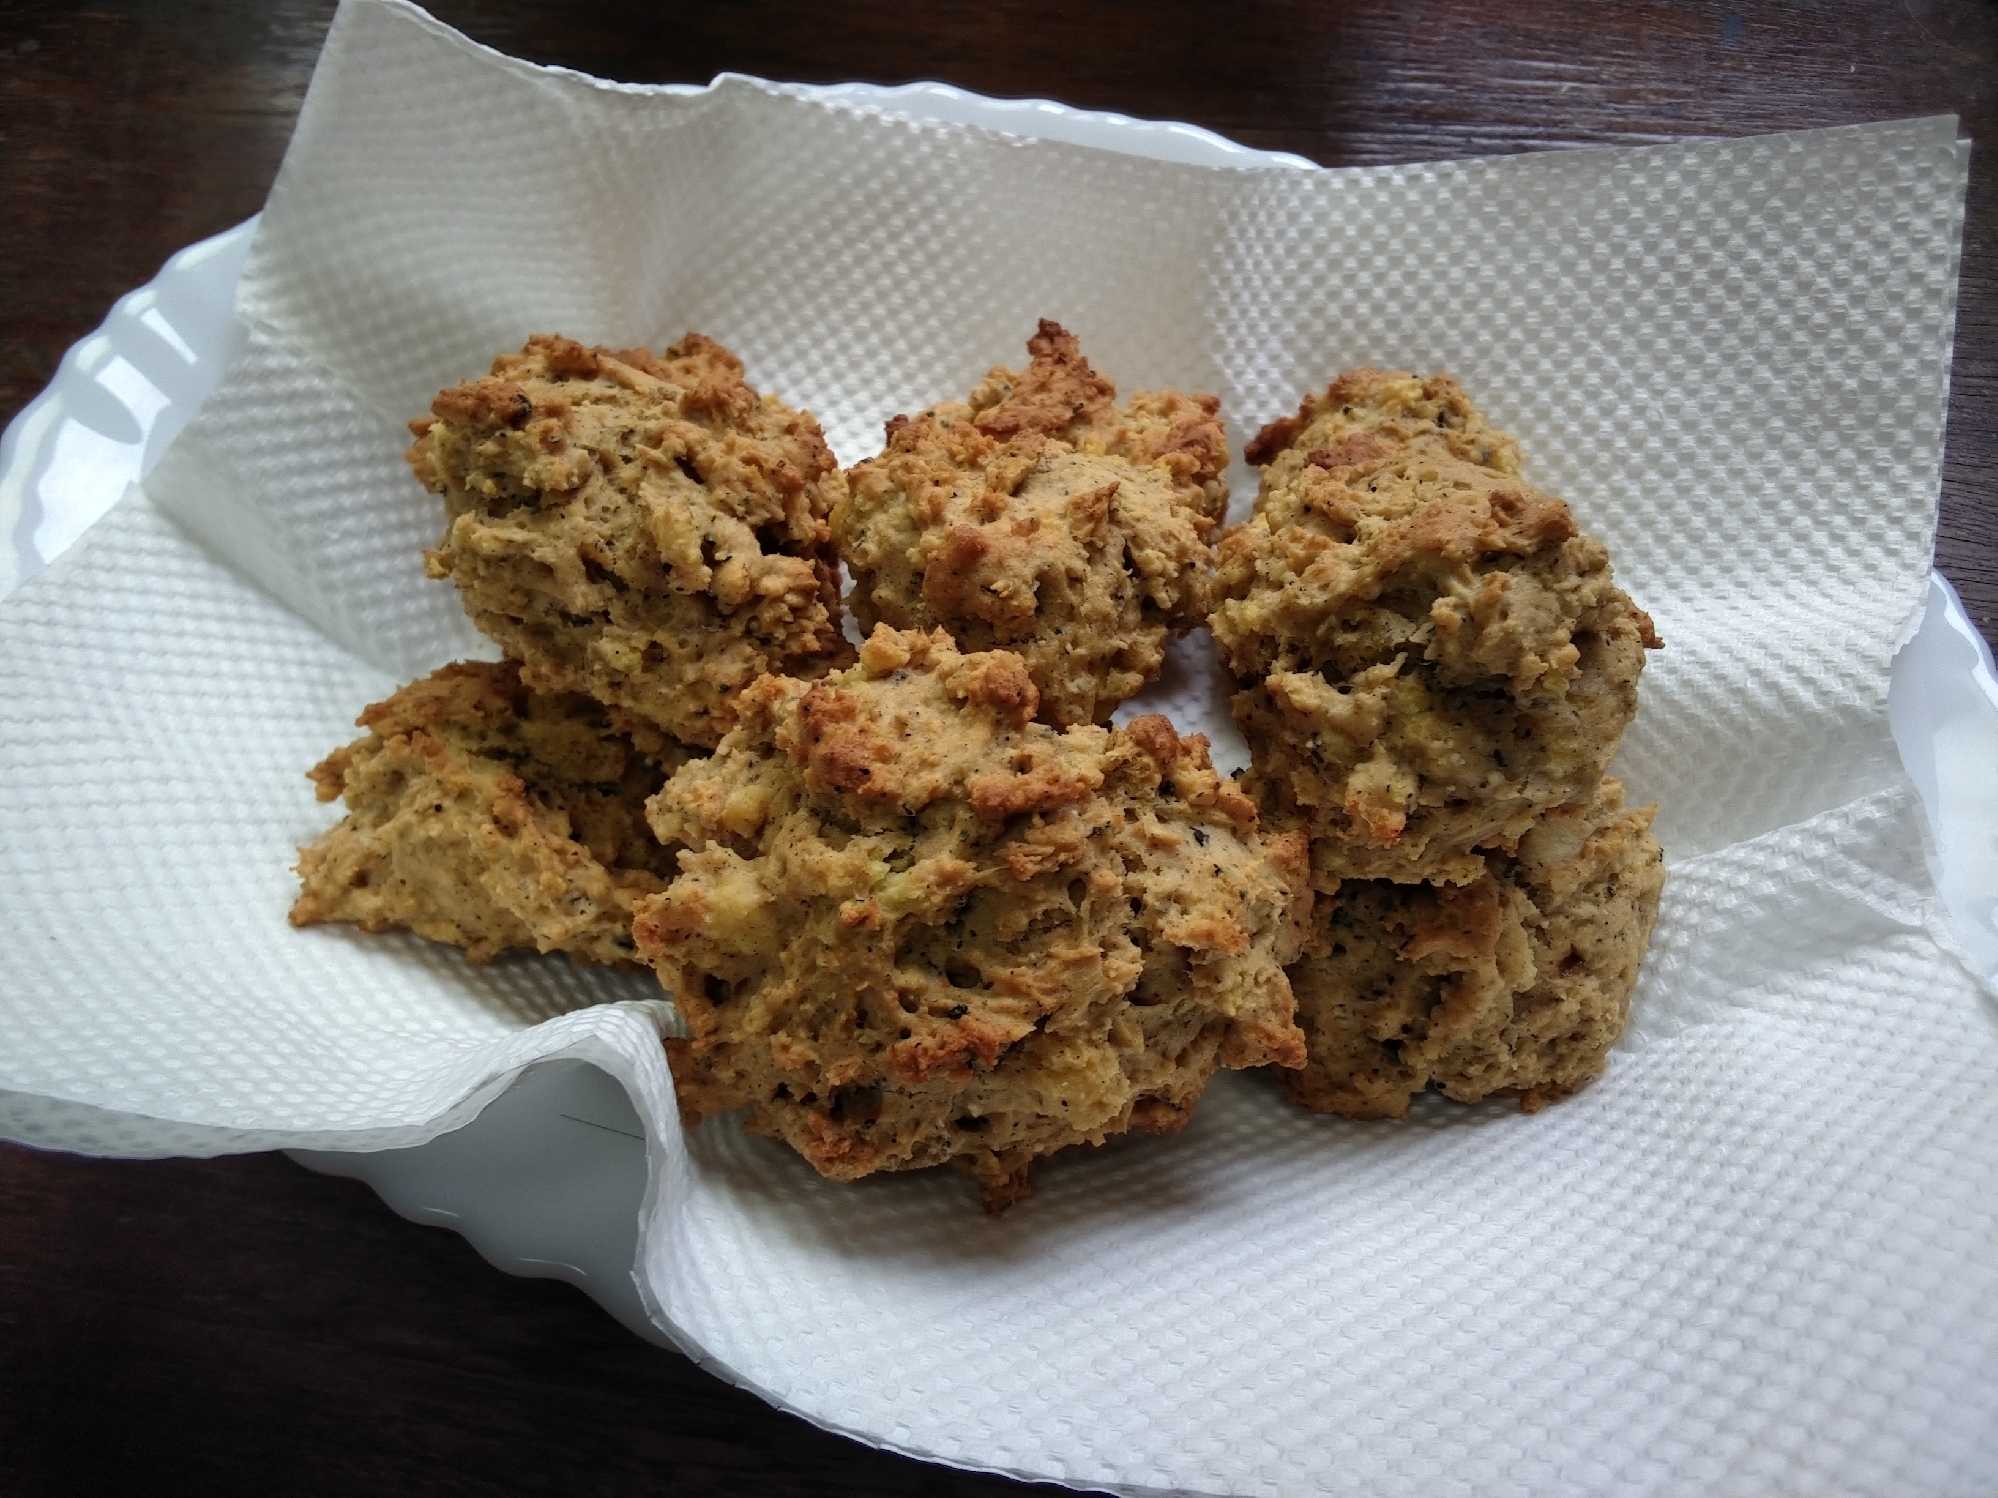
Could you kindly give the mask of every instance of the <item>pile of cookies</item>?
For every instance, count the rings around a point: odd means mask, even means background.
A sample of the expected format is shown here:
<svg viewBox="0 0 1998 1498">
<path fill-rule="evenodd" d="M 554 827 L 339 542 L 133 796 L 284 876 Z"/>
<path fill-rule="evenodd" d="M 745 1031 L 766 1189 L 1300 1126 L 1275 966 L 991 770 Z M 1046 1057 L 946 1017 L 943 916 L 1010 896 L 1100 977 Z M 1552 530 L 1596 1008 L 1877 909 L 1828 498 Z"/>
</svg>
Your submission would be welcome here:
<svg viewBox="0 0 1998 1498">
<path fill-rule="evenodd" d="M 1650 628 L 1562 504 L 1520 481 L 1514 441 L 1488 427 L 1452 382 L 1364 371 L 1344 376 L 1249 446 L 1264 475 L 1254 518 L 1225 537 L 1227 442 L 1213 397 L 1141 392 L 1122 405 L 1064 329 L 1043 321 L 1022 372 L 996 368 L 963 399 L 889 421 L 884 452 L 842 474 L 811 417 L 749 387 L 738 359 L 698 334 L 655 356 L 543 336 L 435 400 L 408 458 L 448 518 L 427 570 L 450 581 L 505 660 L 451 664 L 363 713 L 367 734 L 311 771 L 321 800 L 345 799 L 346 818 L 302 852 L 294 922 L 407 928 L 484 960 L 513 947 L 653 968 L 688 1024 L 668 1056 L 689 1119 L 738 1110 L 835 1179 L 950 1163 L 974 1176 L 991 1211 L 1025 1194 L 1032 1161 L 1073 1144 L 1181 1126 L 1217 1068 L 1274 1067 L 1304 1105 L 1356 1117 L 1398 1115 L 1428 1086 L 1465 1101 L 1510 1091 L 1530 1110 L 1592 1078 L 1621 1031 L 1663 878 L 1657 844 L 1603 772 L 1630 717 Z M 1161 671 L 1167 641 L 1206 622 L 1241 688 L 1232 705 L 1255 756 L 1244 777 L 1217 774 L 1205 741 L 1152 714 L 1112 727 L 1111 714 Z M 850 573 L 858 648 L 843 631 L 839 564 Z"/>
<path fill-rule="evenodd" d="M 1489 427 L 1454 381 L 1364 369 L 1344 375 L 1256 437 L 1246 454 L 1263 471 L 1254 516 L 1221 542 L 1210 627 L 1239 689 L 1231 705 L 1255 756 L 1246 788 L 1272 820 L 1308 831 L 1317 907 L 1304 959 L 1290 968 L 1310 1060 L 1287 1080 L 1296 1101 L 1350 1117 L 1398 1116 L 1428 1086 L 1466 1102 L 1507 1091 L 1531 1111 L 1594 1078 L 1621 1032 L 1664 882 L 1662 852 L 1648 830 L 1655 808 L 1625 810 L 1621 786 L 1604 773 L 1634 713 L 1645 652 L 1661 646 L 1649 618 L 1614 584 L 1605 548 L 1578 530 L 1568 506 L 1520 480 L 1517 442 Z"/>
</svg>

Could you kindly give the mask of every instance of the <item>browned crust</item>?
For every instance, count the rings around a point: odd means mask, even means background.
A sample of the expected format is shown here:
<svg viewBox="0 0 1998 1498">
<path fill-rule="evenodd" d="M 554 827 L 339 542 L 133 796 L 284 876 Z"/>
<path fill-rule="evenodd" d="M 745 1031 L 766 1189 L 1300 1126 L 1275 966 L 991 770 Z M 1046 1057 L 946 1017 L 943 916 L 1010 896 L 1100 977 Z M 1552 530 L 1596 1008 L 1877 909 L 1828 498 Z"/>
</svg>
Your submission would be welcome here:
<svg viewBox="0 0 1998 1498">
<path fill-rule="evenodd" d="M 683 1107 L 694 1119 L 747 1105 L 751 1128 L 783 1138 L 835 1179 L 953 1161 L 973 1174 L 993 1211 L 1024 1193 L 1030 1161 L 1062 1147 L 1181 1122 L 1216 1067 L 1304 1061 L 1280 967 L 1294 952 L 1309 899 L 1303 835 L 1265 836 L 1241 793 L 1212 770 L 1205 741 L 1150 715 L 1125 732 L 1083 725 L 1060 732 L 1031 719 L 1035 693 L 1018 658 L 1003 652 L 961 653 L 944 634 L 880 629 L 869 636 L 856 666 L 815 683 L 768 677 L 744 693 L 737 725 L 712 758 L 673 777 L 650 806 L 656 833 L 687 845 L 678 879 L 638 909 L 634 935 L 688 1020 L 692 1037 L 671 1052 Z"/>
<path fill-rule="evenodd" d="M 1244 456 L 1251 465 L 1266 468 L 1287 452 L 1315 461 L 1320 452 L 1335 460 L 1321 466 L 1368 462 L 1374 445 L 1442 453 L 1507 474 L 1518 473 L 1518 443 L 1509 435 L 1489 426 L 1456 379 L 1441 373 L 1424 379 L 1402 372 L 1366 367 L 1339 374 L 1321 394 L 1305 395 L 1296 414 L 1267 423 L 1246 446 Z M 1339 456 L 1342 443 L 1355 442 L 1348 456 Z"/>
<path fill-rule="evenodd" d="M 525 686 L 514 663 L 459 662 L 408 685 L 362 712 L 366 736 L 332 753 L 309 773 L 320 801 L 346 800 L 346 818 L 300 852 L 301 891 L 289 915 L 294 926 L 346 921 L 370 932 L 399 927 L 464 949 L 475 964 L 510 948 L 565 952 L 581 963 L 631 963 L 638 957 L 629 933 L 633 901 L 663 888 L 674 867 L 671 848 L 655 841 L 644 819 L 644 802 L 690 752 L 656 734 L 617 734 L 600 705 L 573 695 L 543 696 Z"/>
<path fill-rule="evenodd" d="M 444 499 L 448 528 L 425 562 L 430 575 L 456 582 L 474 622 L 518 659 L 527 684 L 544 692 L 580 691 L 687 742 L 712 745 L 727 728 L 734 694 L 767 670 L 812 675 L 846 658 L 828 516 L 846 489 L 816 422 L 745 384 L 741 361 L 712 339 L 691 333 L 663 353 L 588 347 L 558 335 L 537 335 L 518 353 L 499 357 L 490 375 L 439 392 L 429 417 L 413 422 L 409 460 L 420 481 Z"/>
<path fill-rule="evenodd" d="M 1255 759 L 1246 787 L 1271 815 L 1300 818 L 1312 834 L 1315 879 L 1328 891 L 1346 878 L 1463 883 L 1480 877 L 1482 850 L 1510 850 L 1541 813 L 1591 795 L 1633 714 L 1644 651 L 1660 643 L 1649 619 L 1614 583 L 1604 548 L 1579 531 L 1567 506 L 1517 477 L 1517 443 L 1485 422 L 1454 380 L 1366 369 L 1344 375 L 1258 436 L 1249 453 L 1264 469 L 1255 515 L 1221 542 L 1210 622 L 1224 662 L 1241 685 L 1232 705 Z"/>
<path fill-rule="evenodd" d="M 1306 955 L 1289 969 L 1310 1051 L 1305 1066 L 1282 1073 L 1290 1096 L 1305 1107 L 1353 1118 L 1399 1118 L 1427 1088 L 1468 1104 L 1495 1095 L 1517 1096 L 1525 1113 L 1572 1094 L 1600 1073 L 1627 1023 L 1630 1001 L 1657 913 L 1665 876 L 1661 850 L 1648 829 L 1657 808 L 1624 809 L 1619 783 L 1606 778 L 1595 801 L 1551 813 L 1523 840 L 1517 856 L 1486 855 L 1482 875 L 1464 887 L 1351 880 L 1319 905 Z"/>
<path fill-rule="evenodd" d="M 1075 336 L 1045 317 L 1027 343 L 1031 363 L 998 401 L 978 412 L 973 421 L 983 434 L 1001 441 L 1029 432 L 1059 438 L 1079 424 L 1088 425 L 1108 413 L 1115 399 L 1115 387 L 1092 369 L 1082 355 Z"/>
<path fill-rule="evenodd" d="M 1226 440 L 1214 397 L 1144 392 L 1118 407 L 1113 385 L 1088 365 L 1073 334 L 1043 319 L 1026 370 L 993 369 L 967 398 L 887 422 L 885 450 L 848 474 L 849 497 L 832 514 L 833 535 L 855 583 L 850 602 L 863 628 L 946 629 L 968 651 L 1004 650 L 1022 657 L 1037 691 L 1041 718 L 1055 726 L 1103 721 L 1162 668 L 1165 642 L 1203 616 L 1213 531 L 1226 506 Z"/>
</svg>

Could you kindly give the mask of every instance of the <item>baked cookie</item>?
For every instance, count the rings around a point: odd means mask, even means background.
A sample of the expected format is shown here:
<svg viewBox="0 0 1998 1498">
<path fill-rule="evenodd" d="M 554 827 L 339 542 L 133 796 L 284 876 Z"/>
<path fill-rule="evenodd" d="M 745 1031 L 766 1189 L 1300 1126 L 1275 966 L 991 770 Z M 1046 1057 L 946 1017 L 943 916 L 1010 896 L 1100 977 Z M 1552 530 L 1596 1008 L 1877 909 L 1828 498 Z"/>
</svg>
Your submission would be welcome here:
<svg viewBox="0 0 1998 1498">
<path fill-rule="evenodd" d="M 590 349 L 560 336 L 537 336 L 518 354 L 499 357 L 490 375 L 440 392 L 407 455 L 420 481 L 444 499 L 449 528 L 426 560 L 430 576 L 454 580 L 475 623 L 521 663 L 522 679 L 539 692 L 580 691 L 646 720 L 685 742 L 711 747 L 728 727 L 731 695 L 766 670 L 805 675 L 843 655 L 837 572 L 826 521 L 845 484 L 814 420 L 745 384 L 740 361 L 713 340 L 692 333 L 662 355 Z"/>
<path fill-rule="evenodd" d="M 1022 657 L 1039 694 L 1041 718 L 1056 726 L 1101 722 L 1161 670 L 1167 638 L 1197 624 L 1205 613 L 1203 584 L 1213 564 L 1210 536 L 1227 508 L 1225 437 L 1214 397 L 1142 392 L 1119 408 L 1113 385 L 1090 368 L 1072 335 L 1043 319 L 1022 373 L 995 368 L 963 402 L 945 402 L 917 416 L 888 422 L 886 451 L 848 472 L 849 495 L 832 513 L 833 536 L 855 584 L 849 600 L 863 632 L 882 622 L 900 629 L 944 628 L 967 651 L 1004 648 Z"/>
<path fill-rule="evenodd" d="M 1264 470 L 1264 484 L 1288 483 L 1307 463 L 1322 467 L 1349 466 L 1402 449 L 1454 457 L 1508 475 L 1519 473 L 1519 446 L 1511 435 L 1490 426 L 1455 379 L 1444 373 L 1424 379 L 1411 374 L 1368 367 L 1340 374 L 1322 394 L 1306 395 L 1294 416 L 1278 419 L 1262 429 L 1245 450 L 1246 461 Z"/>
<path fill-rule="evenodd" d="M 341 921 L 372 931 L 402 926 L 428 938 L 462 947 L 475 964 L 511 947 L 563 952 L 586 964 L 637 961 L 630 933 L 633 901 L 664 888 L 674 869 L 672 847 L 655 841 L 644 819 L 645 801 L 692 752 L 642 723 L 630 735 L 614 731 L 602 706 L 576 694 L 542 695 L 526 688 L 514 663 L 463 662 L 447 666 L 367 709 L 358 721 L 368 735 L 326 757 L 310 774 L 321 802 L 344 798 L 349 814 L 300 853 L 301 892 L 289 915 L 294 926 Z"/>
<path fill-rule="evenodd" d="M 1624 810 L 1621 785 L 1606 778 L 1595 802 L 1548 814 L 1521 838 L 1516 857 L 1488 854 L 1482 876 L 1461 886 L 1355 880 L 1340 887 L 1327 918 L 1322 901 L 1305 958 L 1289 969 L 1310 1054 L 1305 1067 L 1283 1073 L 1291 1098 L 1313 1109 L 1353 1118 L 1402 1117 L 1412 1097 L 1432 1086 L 1467 1104 L 1497 1093 L 1518 1094 L 1526 1112 L 1567 1095 L 1600 1073 L 1627 1020 L 1630 997 L 1658 910 L 1664 876 L 1661 849 L 1648 830 L 1655 808 Z"/>
<path fill-rule="evenodd" d="M 747 1106 L 750 1129 L 785 1140 L 832 1179 L 953 1162 L 977 1178 L 990 1211 L 1024 1195 L 1033 1159 L 1134 1128 L 1163 1133 L 1181 1126 L 1214 1070 L 1305 1061 L 1283 965 L 1297 954 L 1308 900 L 1302 835 L 1262 837 L 1252 804 L 1210 765 L 1204 738 L 1180 738 L 1163 717 L 1059 731 L 1034 721 L 1038 692 L 1014 653 L 959 653 L 945 633 L 899 632 L 880 626 L 860 649 L 858 666 L 817 683 L 766 677 L 741 694 L 737 724 L 711 759 L 684 766 L 650 804 L 659 839 L 687 844 L 676 881 L 639 904 L 633 932 L 692 1031 L 668 1047 L 682 1108 L 691 1120 Z"/>
<path fill-rule="evenodd" d="M 1542 812 L 1590 797 L 1635 711 L 1644 650 L 1660 646 L 1649 618 L 1614 583 L 1604 546 L 1578 531 L 1568 507 L 1505 471 L 1511 439 L 1487 432 L 1473 411 L 1443 405 L 1456 424 L 1390 443 L 1387 422 L 1336 435 L 1343 409 L 1323 411 L 1274 448 L 1269 430 L 1252 446 L 1267 462 L 1254 516 L 1222 540 L 1211 625 L 1225 663 L 1242 686 L 1231 705 L 1255 755 L 1248 785 L 1269 812 L 1302 818 L 1311 831 L 1317 883 L 1329 892 L 1342 877 L 1469 883 L 1484 871 L 1478 849 L 1510 849 Z M 1452 441 L 1488 455 L 1491 467 L 1454 455 Z"/>
</svg>

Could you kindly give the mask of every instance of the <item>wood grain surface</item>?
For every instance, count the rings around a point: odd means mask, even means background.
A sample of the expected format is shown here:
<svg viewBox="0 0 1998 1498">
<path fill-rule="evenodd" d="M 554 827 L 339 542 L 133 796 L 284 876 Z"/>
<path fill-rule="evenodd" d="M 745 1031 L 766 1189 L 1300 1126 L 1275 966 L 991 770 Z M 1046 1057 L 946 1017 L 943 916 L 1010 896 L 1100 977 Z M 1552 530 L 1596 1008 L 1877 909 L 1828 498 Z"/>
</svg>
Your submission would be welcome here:
<svg viewBox="0 0 1998 1498">
<path fill-rule="evenodd" d="M 995 1494 L 1025 1485 L 922 1465 L 811 1428 L 631 1337 L 569 1287 L 502 1276 L 452 1234 L 403 1223 L 358 1184 L 311 1175 L 277 1156 L 154 1162 L 100 1161 L 0 1148 L 0 1491 L 19 1495 L 124 1492 L 153 1481 L 207 1492 Z M 1973 148 L 1937 556 L 1987 638 L 1998 638 L 1998 194 L 1988 146 L 1998 140 L 1998 8 L 1982 3 L 1723 4 L 1363 3 L 958 3 L 612 0 L 586 5 L 439 0 L 436 15 L 500 50 L 625 81 L 703 81 L 725 69 L 801 81 L 942 79 L 982 92 L 1192 121 L 1247 143 L 1342 166 L 1761 132 L 1955 112 Z M 50 379 L 63 352 L 176 249 L 255 213 L 274 175 L 334 6 L 327 0 L 6 0 L 0 23 L 0 415 L 8 419 Z"/>
</svg>

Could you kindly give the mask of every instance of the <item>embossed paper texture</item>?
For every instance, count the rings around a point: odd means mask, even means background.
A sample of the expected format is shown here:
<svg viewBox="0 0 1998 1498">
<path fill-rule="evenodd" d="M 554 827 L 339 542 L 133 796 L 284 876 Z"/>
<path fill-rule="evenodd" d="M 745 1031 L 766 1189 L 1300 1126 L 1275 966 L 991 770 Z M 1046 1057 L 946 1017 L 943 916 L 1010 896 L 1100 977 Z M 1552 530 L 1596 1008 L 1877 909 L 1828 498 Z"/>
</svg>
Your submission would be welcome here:
<svg viewBox="0 0 1998 1498">
<path fill-rule="evenodd" d="M 1991 1004 L 1938 937 L 1919 810 L 1887 734 L 1888 662 L 1927 584 L 1967 149 L 1944 119 L 1738 141 L 1359 171 L 1197 168 L 909 119 L 741 78 L 695 93 L 609 87 L 488 54 L 401 4 L 352 0 L 341 9 L 243 278 L 244 356 L 148 481 L 54 567 L 0 604 L 0 1065 L 8 1134 L 47 1145 L 133 1154 L 411 1143 L 461 1121 L 534 1058 L 583 1055 L 625 1080 L 652 1136 L 639 1278 L 650 1305 L 727 1374 L 835 1429 L 943 1461 L 1135 1491 L 1218 1493 L 1961 1493 L 1998 1482 L 1998 1055 Z M 1450 370 L 1525 448 L 1528 478 L 1570 501 L 1669 644 L 1651 660 L 1620 767 L 1637 798 L 1655 800 L 1673 875 L 1628 1037 L 1600 1084 L 1538 1116 L 1425 1101 L 1404 1124 L 1356 1124 L 1294 1111 L 1263 1078 L 1223 1076 L 1184 1135 L 1122 1142 L 1044 1164 L 1033 1197 L 991 1222 L 954 1175 L 825 1185 L 780 1147 L 716 1122 L 682 1138 L 656 1039 L 663 997 L 652 980 L 521 958 L 478 969 L 416 938 L 288 928 L 294 849 L 331 822 L 302 775 L 397 683 L 485 646 L 420 562 L 442 519 L 400 461 L 410 415 L 534 331 L 658 346 L 696 327 L 737 350 L 755 383 L 817 413 L 844 462 L 873 453 L 885 418 L 955 394 L 1022 347 L 1038 316 L 1060 319 L 1120 387 L 1212 390 L 1237 441 L 1352 364 Z M 1240 761 L 1202 634 L 1148 699 Z"/>
</svg>

